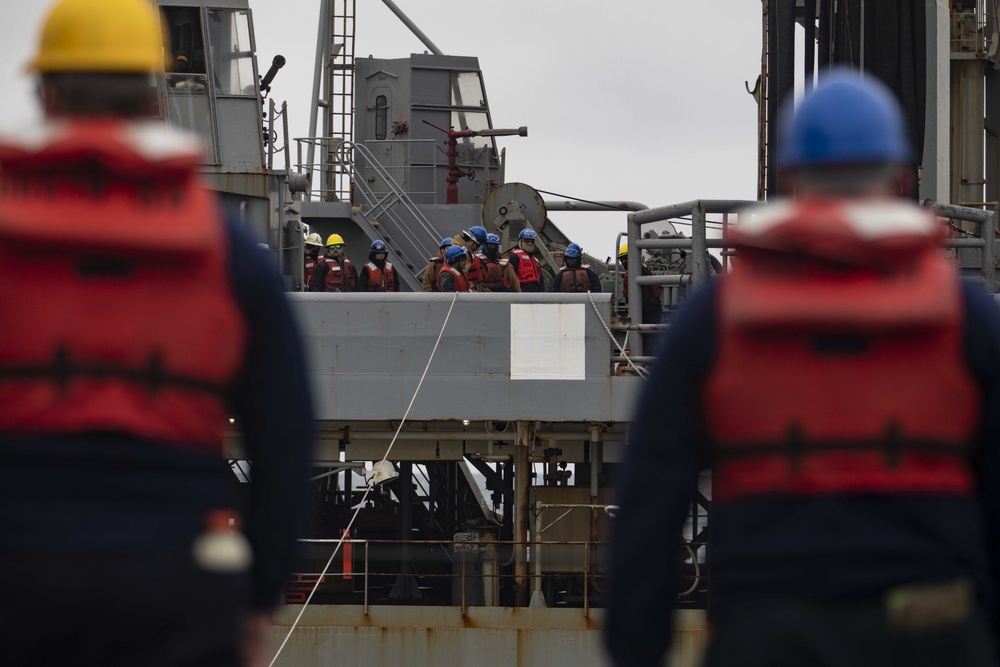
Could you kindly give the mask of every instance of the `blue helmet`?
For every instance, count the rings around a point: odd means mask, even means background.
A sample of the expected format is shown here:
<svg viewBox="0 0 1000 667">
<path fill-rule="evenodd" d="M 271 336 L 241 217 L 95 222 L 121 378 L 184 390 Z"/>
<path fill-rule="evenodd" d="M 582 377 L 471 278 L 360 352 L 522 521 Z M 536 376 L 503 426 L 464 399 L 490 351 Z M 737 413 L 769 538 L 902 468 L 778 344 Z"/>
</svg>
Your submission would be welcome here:
<svg viewBox="0 0 1000 667">
<path fill-rule="evenodd" d="M 453 237 L 446 237 L 442 239 L 439 248 L 446 248 L 452 245 L 453 241 Z"/>
<path fill-rule="evenodd" d="M 526 228 L 521 231 L 518 238 L 524 240 L 537 240 L 537 234 L 532 230 Z"/>
<path fill-rule="evenodd" d="M 570 243 L 566 248 L 564 253 L 564 257 L 569 258 L 577 258 L 582 256 L 582 250 L 581 246 L 575 243 Z"/>
<path fill-rule="evenodd" d="M 775 164 L 780 168 L 876 163 L 906 163 L 914 158 L 900 106 L 893 93 L 871 75 L 864 79 L 845 70 L 828 75 L 811 93 L 806 95 L 788 122 L 783 124 Z M 787 118 L 792 108 L 789 102 L 783 110 Z"/>
<path fill-rule="evenodd" d="M 445 254 L 445 259 L 450 262 L 452 260 L 459 257 L 467 255 L 467 248 L 460 246 L 454 245 L 449 247 Z"/>
<path fill-rule="evenodd" d="M 380 240 L 376 240 L 371 244 L 370 251 L 373 253 L 387 253 L 387 247 L 384 241 Z"/>
<path fill-rule="evenodd" d="M 493 244 L 500 245 L 500 237 L 496 234 L 491 233 L 487 234 L 485 244 Z"/>
<path fill-rule="evenodd" d="M 481 244 L 485 242 L 487 237 L 487 233 L 484 227 L 480 226 L 472 226 L 468 230 L 473 237 Z"/>
</svg>

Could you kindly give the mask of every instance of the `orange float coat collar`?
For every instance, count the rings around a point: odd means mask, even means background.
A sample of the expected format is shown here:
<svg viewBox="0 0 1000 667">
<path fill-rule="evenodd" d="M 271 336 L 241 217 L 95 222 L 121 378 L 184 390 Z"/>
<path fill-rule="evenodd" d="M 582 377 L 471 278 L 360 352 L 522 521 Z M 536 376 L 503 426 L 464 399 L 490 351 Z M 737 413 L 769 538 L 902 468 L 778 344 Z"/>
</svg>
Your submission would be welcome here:
<svg viewBox="0 0 1000 667">
<path fill-rule="evenodd" d="M 963 355 L 961 298 L 956 270 L 938 248 L 943 228 L 930 213 L 907 203 L 806 202 L 770 206 L 732 235 L 739 253 L 733 272 L 719 287 L 720 343 L 718 357 L 705 387 L 706 417 L 713 463 L 713 495 L 721 503 L 738 497 L 781 494 L 876 493 L 925 493 L 970 494 L 973 486 L 968 449 L 979 420 L 979 397 Z"/>
<path fill-rule="evenodd" d="M 196 180 L 197 150 L 185 137 L 156 124 L 91 121 L 43 126 L 36 131 L 0 141 L 0 333 L 0 434 L 69 435 L 94 431 L 124 433 L 138 438 L 216 448 L 221 447 L 226 417 L 226 396 L 245 351 L 245 324 L 230 288 L 225 229 L 214 196 Z M 61 262 L 50 261 L 53 239 L 61 243 Z M 47 280 L 36 279 L 44 264 Z"/>
</svg>

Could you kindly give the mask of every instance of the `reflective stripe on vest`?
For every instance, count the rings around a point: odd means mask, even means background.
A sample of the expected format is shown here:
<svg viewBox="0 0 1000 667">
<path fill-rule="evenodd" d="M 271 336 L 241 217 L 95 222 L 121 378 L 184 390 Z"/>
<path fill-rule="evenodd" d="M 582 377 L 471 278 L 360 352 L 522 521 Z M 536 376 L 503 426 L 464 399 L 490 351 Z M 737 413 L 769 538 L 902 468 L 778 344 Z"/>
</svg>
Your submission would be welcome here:
<svg viewBox="0 0 1000 667">
<path fill-rule="evenodd" d="M 355 291 L 356 288 L 354 276 L 350 261 L 345 258 L 342 263 L 330 257 L 324 257 L 323 259 L 329 267 L 324 279 L 325 291 L 330 292 L 334 292 Z"/>
<path fill-rule="evenodd" d="M 705 410 L 713 463 L 713 498 L 721 502 L 748 496 L 784 494 L 879 493 L 972 493 L 973 478 L 968 463 L 970 443 L 979 421 L 980 401 L 975 383 L 965 367 L 959 282 L 953 266 L 937 249 L 932 235 L 882 239 L 891 247 L 905 250 L 874 265 L 823 260 L 810 253 L 811 248 L 827 249 L 831 238 L 808 216 L 775 233 L 793 241 L 787 253 L 778 239 L 759 234 L 751 246 L 740 246 L 740 261 L 719 287 L 719 356 L 705 386 Z"/>
<path fill-rule="evenodd" d="M 380 269 L 373 262 L 369 262 L 364 265 L 364 269 L 368 272 L 367 291 L 374 292 L 395 292 L 395 286 L 394 269 L 390 262 L 386 262 L 384 270 Z"/>
<path fill-rule="evenodd" d="M 131 142 L 136 134 L 125 125 L 104 122 L 97 131 L 91 124 L 67 125 L 57 141 L 12 154 L 10 144 L 0 143 L 0 379 L 0 434 L 70 435 L 87 432 L 117 432 L 143 439 L 220 449 L 227 415 L 226 394 L 241 364 L 246 342 L 243 317 L 231 291 L 226 236 L 215 197 L 196 181 L 197 154 L 187 162 L 172 156 L 162 163 Z M 51 233 L 63 243 L 60 261 L 51 262 Z M 169 145 L 174 136 L 166 132 L 162 145 Z M 35 277 L 44 266 L 46 281 Z"/>
<path fill-rule="evenodd" d="M 482 264 L 484 268 L 484 276 L 481 284 L 489 290 L 496 292 L 503 292 L 510 291 L 510 286 L 504 275 L 507 264 L 492 261 L 487 258 L 482 260 Z"/>
<path fill-rule="evenodd" d="M 303 282 L 307 287 L 311 284 L 312 276 L 314 270 L 316 265 L 316 260 L 311 257 L 306 256 L 304 266 L 304 278 Z"/>
<path fill-rule="evenodd" d="M 470 288 L 469 282 L 464 273 L 452 266 L 447 265 L 442 268 L 441 273 L 447 272 L 453 276 L 455 282 L 454 287 L 454 292 L 467 292 Z"/>
<path fill-rule="evenodd" d="M 510 252 L 518 257 L 517 276 L 521 283 L 542 283 L 541 271 L 539 262 L 531 255 L 520 248 L 514 248 Z"/>
</svg>

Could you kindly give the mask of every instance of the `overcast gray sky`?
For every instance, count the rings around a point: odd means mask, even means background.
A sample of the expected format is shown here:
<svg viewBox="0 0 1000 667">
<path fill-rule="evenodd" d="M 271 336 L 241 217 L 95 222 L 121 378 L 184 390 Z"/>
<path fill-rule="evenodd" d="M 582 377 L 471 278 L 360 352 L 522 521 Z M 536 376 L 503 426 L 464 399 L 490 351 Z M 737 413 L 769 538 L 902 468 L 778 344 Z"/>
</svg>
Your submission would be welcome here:
<svg viewBox="0 0 1000 667">
<path fill-rule="evenodd" d="M 507 180 L 526 183 L 538 189 L 586 199 L 637 201 L 652 207 L 699 198 L 753 199 L 756 191 L 756 104 L 744 89 L 744 80 L 752 85 L 760 69 L 761 3 L 754 0 L 724 0 L 712 3 L 669 0 L 521 0 L 395 0 L 397 4 L 444 53 L 479 57 L 495 127 L 529 126 L 528 138 L 498 138 L 499 145 L 507 148 Z M 293 136 L 307 136 L 319 0 L 251 0 L 261 73 L 278 52 L 288 60 L 273 85 L 272 98 L 289 103 Z M 0 88 L 4 105 L 0 126 L 18 126 L 37 116 L 30 77 L 23 73 L 49 3 L 4 0 L 0 25 Z M 426 49 L 380 0 L 357 0 L 356 56 L 398 58 Z M 588 252 L 602 258 L 612 253 L 616 234 L 625 229 L 625 214 L 555 213 L 550 217 Z"/>
</svg>

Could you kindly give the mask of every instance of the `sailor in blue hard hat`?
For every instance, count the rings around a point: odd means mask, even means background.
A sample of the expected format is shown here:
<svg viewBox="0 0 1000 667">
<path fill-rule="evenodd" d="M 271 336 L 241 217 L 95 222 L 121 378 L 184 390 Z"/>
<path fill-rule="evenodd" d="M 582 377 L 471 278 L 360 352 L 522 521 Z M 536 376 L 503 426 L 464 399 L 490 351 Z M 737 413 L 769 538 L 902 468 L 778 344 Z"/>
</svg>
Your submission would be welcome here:
<svg viewBox="0 0 1000 667">
<path fill-rule="evenodd" d="M 467 248 L 460 245 L 452 245 L 445 251 L 445 264 L 438 276 L 438 291 L 445 292 L 468 292 L 470 287 L 469 281 L 462 268 L 465 264 L 468 254 Z"/>
<path fill-rule="evenodd" d="M 422 280 L 422 292 L 434 292 L 439 291 L 437 281 L 438 276 L 444 264 L 445 251 L 454 243 L 452 237 L 444 237 L 439 244 L 439 250 L 437 254 L 429 259 L 428 264 L 423 273 Z"/>
<path fill-rule="evenodd" d="M 522 292 L 541 292 L 545 291 L 540 263 L 534 254 L 536 248 L 537 236 L 536 232 L 529 228 L 525 228 L 519 233 L 518 244 L 508 254 L 508 259 L 518 278 Z"/>
<path fill-rule="evenodd" d="M 784 189 L 800 197 L 818 191 L 826 195 L 848 196 L 867 193 L 874 189 L 888 189 L 890 193 L 897 193 L 909 187 L 914 156 L 900 107 L 893 93 L 871 76 L 863 80 L 853 73 L 843 71 L 829 74 L 813 93 L 804 99 L 787 124 L 782 127 L 775 163 Z"/>
<path fill-rule="evenodd" d="M 592 292 L 597 293 L 602 292 L 602 287 L 598 276 L 588 265 L 582 264 L 583 255 L 581 246 L 576 243 L 569 243 L 563 253 L 564 265 L 556 275 L 553 281 L 551 292 L 580 293 Z"/>
<path fill-rule="evenodd" d="M 794 197 L 752 210 L 730 229 L 737 256 L 732 272 L 690 294 L 671 319 L 641 393 L 616 478 L 618 505 L 610 541 L 610 601 L 605 623 L 614 666 L 660 665 L 675 634 L 665 602 L 698 589 L 700 544 L 690 545 L 693 565 L 680 572 L 678 545 L 703 468 L 711 467 L 711 543 L 705 564 L 710 569 L 713 627 L 704 664 L 714 667 L 757 665 L 823 665 L 827 667 L 878 667 L 882 665 L 996 665 L 997 567 L 1000 550 L 1000 311 L 982 288 L 964 280 L 940 246 L 946 228 L 931 212 L 899 196 L 915 158 L 894 95 L 871 75 L 831 74 L 803 99 L 780 136 L 776 164 Z"/>
<path fill-rule="evenodd" d="M 392 264 L 387 261 L 388 248 L 386 243 L 379 239 L 371 243 L 368 261 L 359 272 L 358 291 L 379 292 L 399 292 L 399 277 Z"/>
<path fill-rule="evenodd" d="M 500 238 L 497 234 L 489 233 L 482 247 L 484 251 L 478 255 L 483 269 L 483 278 L 474 289 L 478 291 L 501 292 L 521 292 L 520 284 L 515 271 L 511 265 L 508 258 L 500 255 Z"/>
</svg>

